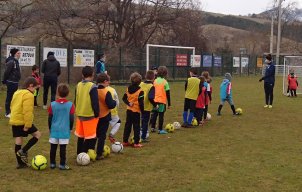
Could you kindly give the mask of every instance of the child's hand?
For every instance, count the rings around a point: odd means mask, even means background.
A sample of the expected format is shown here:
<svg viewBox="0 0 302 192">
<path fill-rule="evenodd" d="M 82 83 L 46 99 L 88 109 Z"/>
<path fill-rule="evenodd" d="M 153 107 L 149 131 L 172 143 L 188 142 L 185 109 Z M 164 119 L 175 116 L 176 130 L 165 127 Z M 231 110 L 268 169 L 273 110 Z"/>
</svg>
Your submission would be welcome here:
<svg viewBox="0 0 302 192">
<path fill-rule="evenodd" d="M 24 131 L 28 131 L 29 127 L 24 127 L 23 129 Z"/>
</svg>

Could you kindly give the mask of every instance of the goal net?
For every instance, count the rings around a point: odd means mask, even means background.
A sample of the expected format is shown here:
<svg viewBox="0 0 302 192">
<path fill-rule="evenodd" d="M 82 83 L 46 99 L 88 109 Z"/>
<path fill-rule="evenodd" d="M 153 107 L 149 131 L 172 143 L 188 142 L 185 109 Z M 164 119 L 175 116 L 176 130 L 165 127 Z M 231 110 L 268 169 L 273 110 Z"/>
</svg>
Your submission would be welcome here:
<svg viewBox="0 0 302 192">
<path fill-rule="evenodd" d="M 283 94 L 287 95 L 288 85 L 288 77 L 290 73 L 294 73 L 297 78 L 299 86 L 298 86 L 297 90 L 297 94 L 302 94 L 302 56 L 285 56 L 284 59 L 284 65 L 283 81 Z"/>
</svg>

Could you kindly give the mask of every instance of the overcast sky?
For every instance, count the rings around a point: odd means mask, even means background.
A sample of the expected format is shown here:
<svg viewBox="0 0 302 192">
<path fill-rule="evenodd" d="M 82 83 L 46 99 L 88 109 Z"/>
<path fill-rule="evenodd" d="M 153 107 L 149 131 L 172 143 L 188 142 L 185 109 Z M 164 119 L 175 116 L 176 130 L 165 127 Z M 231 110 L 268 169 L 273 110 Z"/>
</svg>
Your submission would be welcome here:
<svg viewBox="0 0 302 192">
<path fill-rule="evenodd" d="M 219 13 L 237 15 L 247 15 L 250 13 L 260 13 L 264 11 L 269 7 L 270 7 L 273 1 L 274 0 L 201 0 L 202 4 L 202 9 L 205 11 Z M 302 0 L 294 0 L 299 4 L 299 8 L 301 8 L 302 4 Z M 283 3 L 289 2 L 293 2 L 293 0 L 287 0 Z"/>
</svg>

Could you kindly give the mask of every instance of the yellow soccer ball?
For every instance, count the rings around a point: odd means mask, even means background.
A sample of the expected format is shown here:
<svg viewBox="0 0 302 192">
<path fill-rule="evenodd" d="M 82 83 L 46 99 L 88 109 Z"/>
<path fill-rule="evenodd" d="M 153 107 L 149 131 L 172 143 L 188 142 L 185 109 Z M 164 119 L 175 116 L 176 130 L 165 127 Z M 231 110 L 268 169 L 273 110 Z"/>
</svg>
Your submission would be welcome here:
<svg viewBox="0 0 302 192">
<path fill-rule="evenodd" d="M 32 160 L 32 163 L 31 164 L 33 169 L 38 170 L 44 170 L 47 166 L 47 160 L 44 156 L 40 155 L 36 155 Z"/>
<path fill-rule="evenodd" d="M 95 150 L 91 149 L 89 149 L 87 154 L 89 155 L 90 159 L 90 160 L 95 161 L 96 159 L 97 154 L 96 154 Z"/>
<path fill-rule="evenodd" d="M 243 111 L 241 108 L 237 108 L 236 110 L 236 114 L 237 113 L 240 115 L 242 115 Z"/>
<path fill-rule="evenodd" d="M 192 121 L 192 125 L 194 126 L 198 126 L 199 124 L 196 118 L 195 117 Z"/>
<path fill-rule="evenodd" d="M 102 152 L 103 157 L 108 157 L 110 155 L 110 151 L 111 151 L 109 146 L 108 145 L 104 145 L 103 154 Z"/>
<path fill-rule="evenodd" d="M 170 123 L 165 126 L 165 130 L 170 133 L 174 132 L 175 128 L 173 124 L 171 123 Z"/>
<path fill-rule="evenodd" d="M 129 142 L 132 146 L 134 143 L 134 137 L 133 135 L 130 139 L 130 142 Z M 140 137 L 139 143 L 141 143 L 141 139 Z"/>
</svg>

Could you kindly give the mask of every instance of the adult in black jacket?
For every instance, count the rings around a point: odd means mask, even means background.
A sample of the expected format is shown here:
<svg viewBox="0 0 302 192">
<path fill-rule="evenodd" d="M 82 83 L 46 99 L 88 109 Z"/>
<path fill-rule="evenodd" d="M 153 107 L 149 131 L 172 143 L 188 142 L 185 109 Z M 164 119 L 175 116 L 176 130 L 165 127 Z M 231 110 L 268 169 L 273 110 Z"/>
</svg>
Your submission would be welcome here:
<svg viewBox="0 0 302 192">
<path fill-rule="evenodd" d="M 47 100 L 49 87 L 51 87 L 51 101 L 55 101 L 56 91 L 57 87 L 58 77 L 61 73 L 60 64 L 56 59 L 54 55 L 54 52 L 48 52 L 47 57 L 47 59 L 43 61 L 42 68 L 42 73 L 44 74 L 43 83 L 44 88 L 43 97 L 43 108 L 46 109 L 47 109 Z"/>
<path fill-rule="evenodd" d="M 21 53 L 18 49 L 14 48 L 13 47 L 10 51 L 10 55 L 6 60 L 6 69 L 4 73 L 4 77 L 2 83 L 7 85 L 7 93 L 5 105 L 6 112 L 5 116 L 9 118 L 10 118 L 10 106 L 13 95 L 18 88 L 18 84 L 21 78 L 21 72 L 19 64 L 19 61 L 18 61 L 21 55 Z"/>
</svg>

